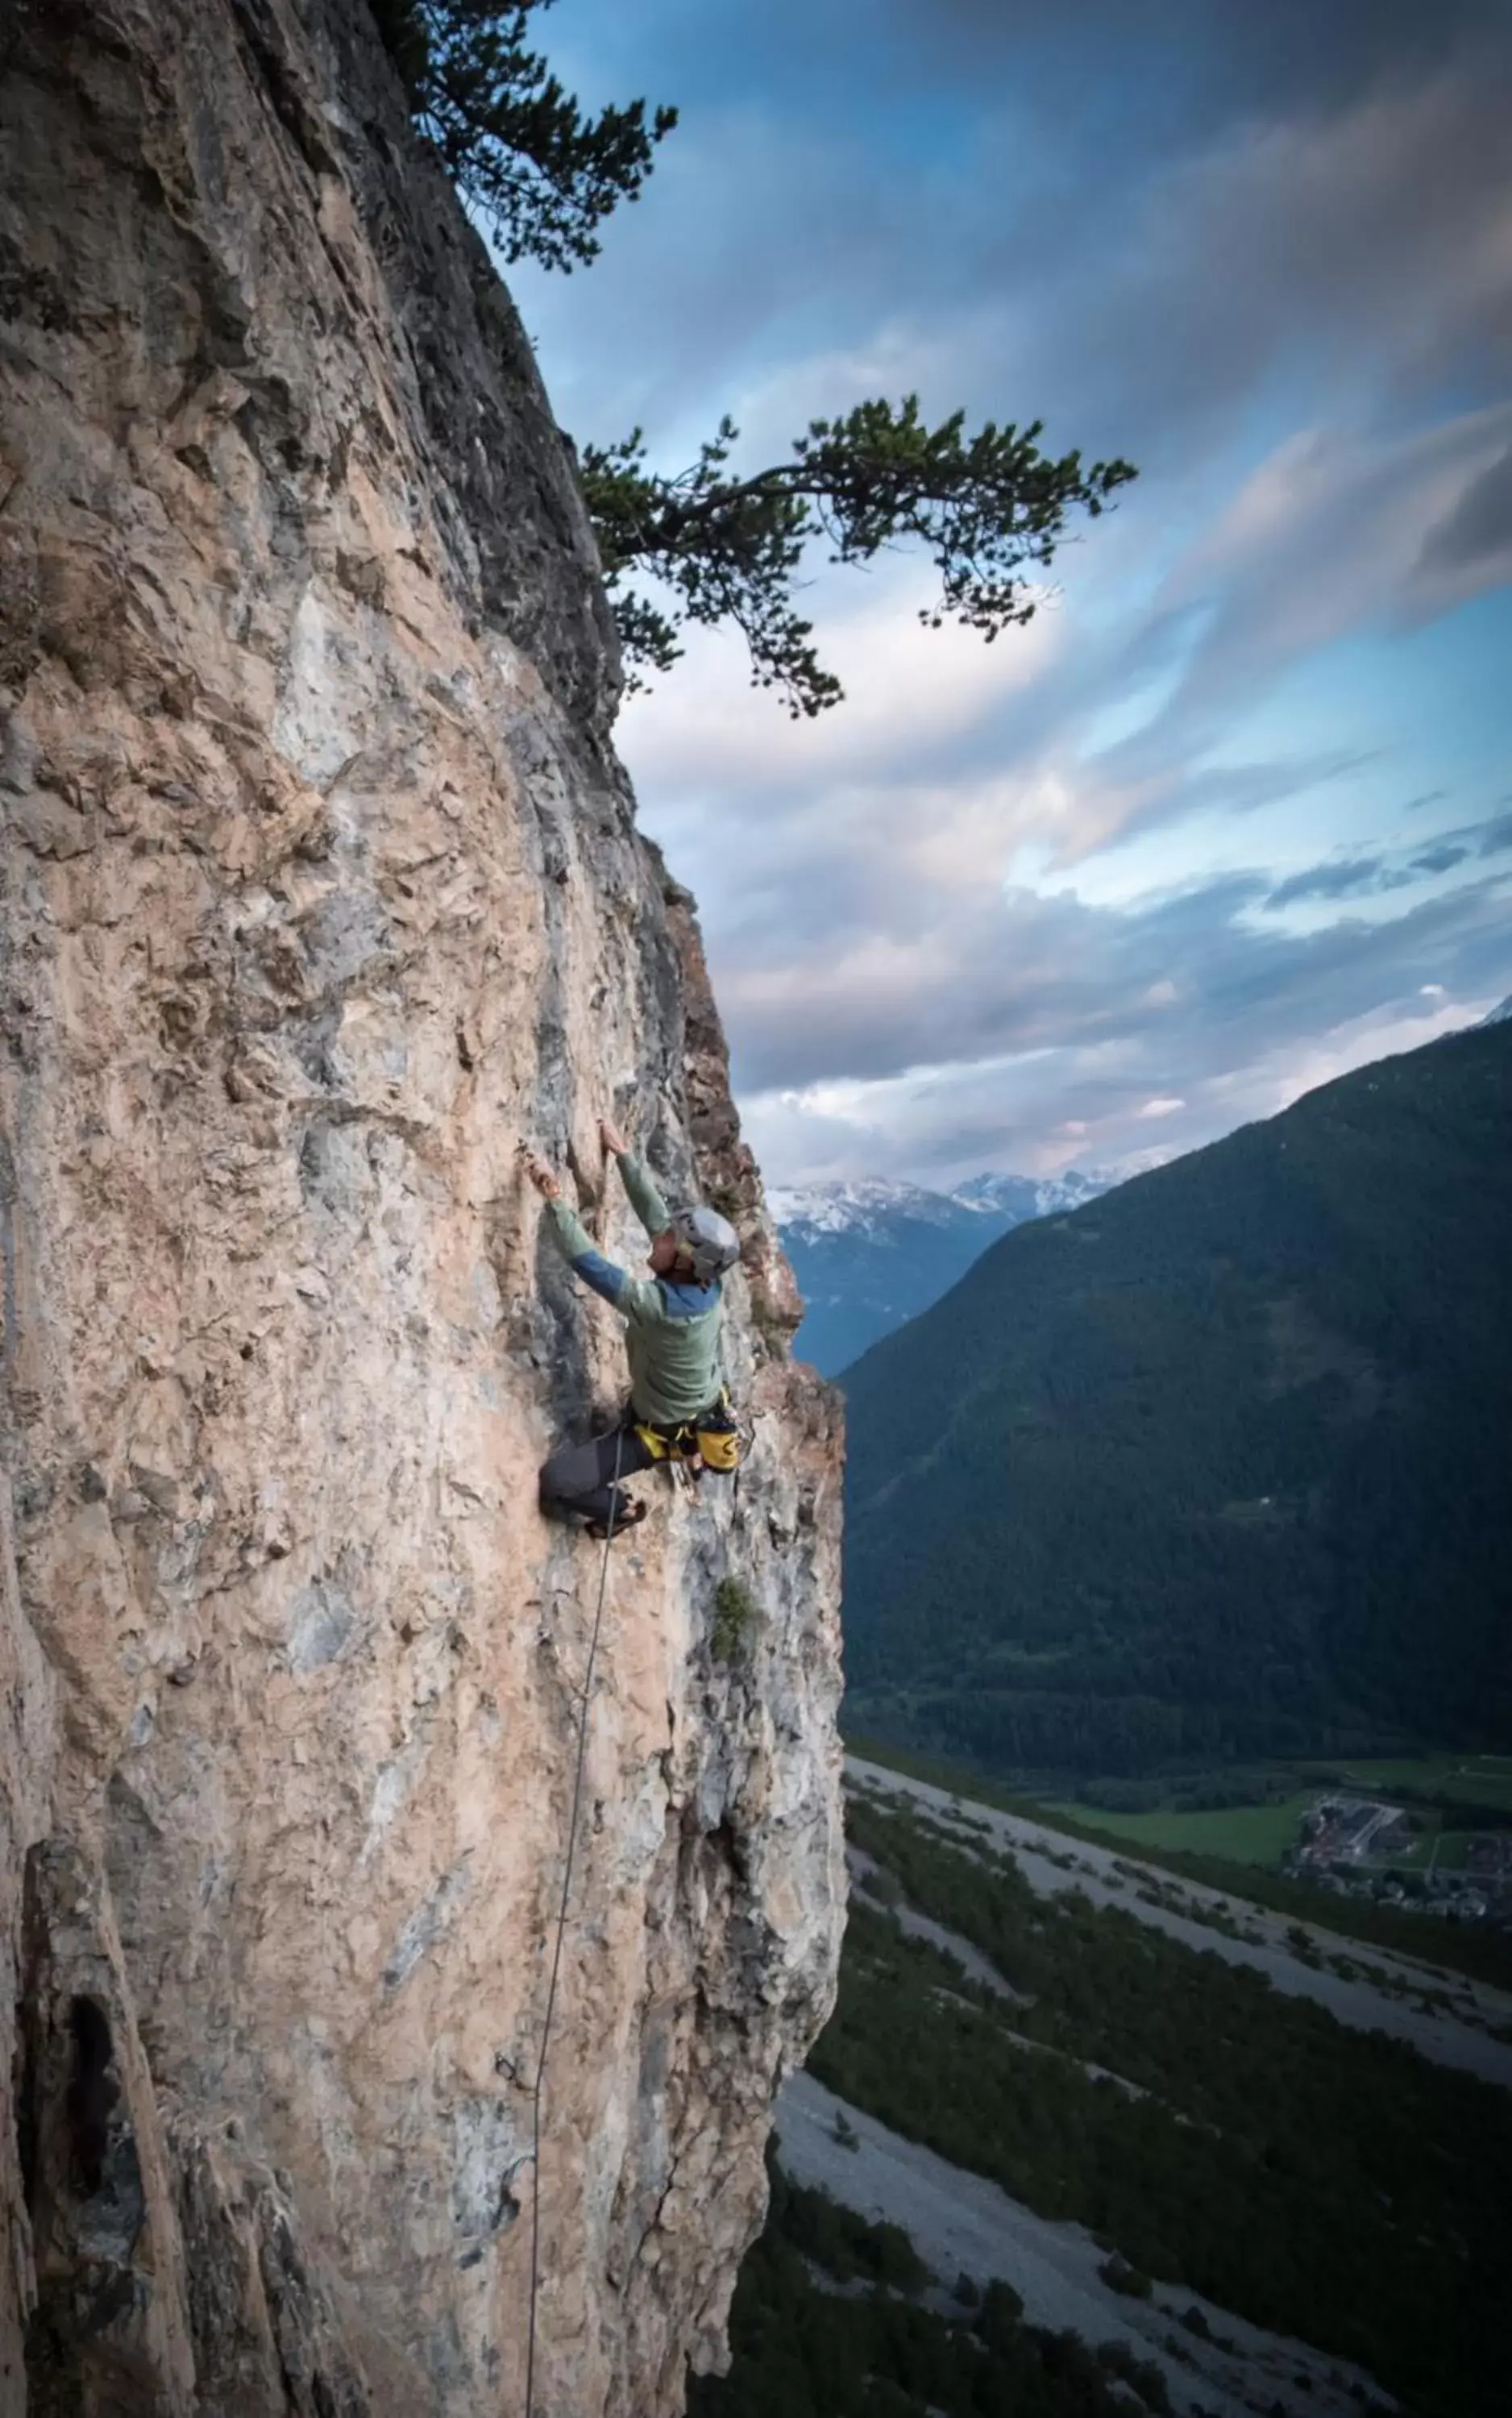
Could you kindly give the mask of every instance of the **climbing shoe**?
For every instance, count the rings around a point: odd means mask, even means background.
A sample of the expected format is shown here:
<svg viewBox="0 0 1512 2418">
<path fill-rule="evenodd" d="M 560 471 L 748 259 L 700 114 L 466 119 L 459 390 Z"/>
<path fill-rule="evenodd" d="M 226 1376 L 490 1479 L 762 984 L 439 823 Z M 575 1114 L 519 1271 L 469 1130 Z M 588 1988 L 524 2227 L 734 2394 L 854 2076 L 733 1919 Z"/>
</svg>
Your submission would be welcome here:
<svg viewBox="0 0 1512 2418">
<path fill-rule="evenodd" d="M 629 1498 L 624 1509 L 615 1520 L 612 1530 L 606 1522 L 595 1520 L 588 1523 L 587 1534 L 591 1539 L 602 1542 L 608 1542 L 612 1535 L 617 1536 L 642 1523 L 648 1516 L 649 1507 L 642 1499 Z"/>
</svg>

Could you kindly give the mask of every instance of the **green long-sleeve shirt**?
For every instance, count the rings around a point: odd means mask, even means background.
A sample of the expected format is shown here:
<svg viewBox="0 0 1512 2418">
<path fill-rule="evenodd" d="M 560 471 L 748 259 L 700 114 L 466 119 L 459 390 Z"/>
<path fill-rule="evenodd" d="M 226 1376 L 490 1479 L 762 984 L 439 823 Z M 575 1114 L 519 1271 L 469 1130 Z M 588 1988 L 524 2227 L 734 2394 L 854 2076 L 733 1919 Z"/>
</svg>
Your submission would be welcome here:
<svg viewBox="0 0 1512 2418">
<path fill-rule="evenodd" d="M 717 1281 L 707 1285 L 680 1282 L 671 1277 L 635 1278 L 603 1256 L 573 1211 L 560 1199 L 547 1203 L 547 1224 L 557 1247 L 582 1280 L 618 1309 L 625 1320 L 633 1405 L 639 1419 L 658 1427 L 673 1427 L 693 1419 L 717 1399 L 720 1389 L 719 1354 L 722 1289 Z M 672 1219 L 664 1200 L 645 1167 L 628 1152 L 617 1160 L 631 1205 L 651 1237 L 666 1231 Z"/>
</svg>

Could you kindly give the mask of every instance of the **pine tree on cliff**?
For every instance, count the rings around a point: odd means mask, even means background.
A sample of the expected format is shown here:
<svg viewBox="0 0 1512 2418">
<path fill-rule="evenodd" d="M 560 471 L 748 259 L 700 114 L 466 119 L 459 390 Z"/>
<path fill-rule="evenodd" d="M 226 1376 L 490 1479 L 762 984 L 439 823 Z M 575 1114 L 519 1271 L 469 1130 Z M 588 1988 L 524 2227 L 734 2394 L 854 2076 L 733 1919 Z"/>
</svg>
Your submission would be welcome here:
<svg viewBox="0 0 1512 2418">
<path fill-rule="evenodd" d="M 596 228 L 622 200 L 634 200 L 652 165 L 652 149 L 677 123 L 677 110 L 659 106 L 648 124 L 644 99 L 606 108 L 596 120 L 587 119 L 540 54 L 527 47 L 528 19 L 550 0 L 370 0 L 381 35 L 404 83 L 412 115 L 466 202 L 479 213 L 509 264 L 527 257 L 563 272 L 595 258 L 600 249 Z"/>
<path fill-rule="evenodd" d="M 816 714 L 842 698 L 841 683 L 822 666 L 792 600 L 797 569 L 811 540 L 827 543 L 832 563 L 863 563 L 908 539 L 926 548 L 940 580 L 938 595 L 918 616 L 931 629 L 952 619 L 991 639 L 1031 620 L 1038 601 L 1032 574 L 1050 566 L 1074 510 L 1097 517 L 1136 469 L 1121 458 L 1084 467 L 1076 450 L 1055 459 L 1037 448 L 1043 426 L 986 423 L 969 436 L 961 411 L 930 427 L 912 394 L 898 405 L 868 399 L 836 419 L 812 421 L 787 458 L 738 477 L 727 467 L 740 433 L 726 417 L 690 467 L 672 477 L 649 469 L 641 429 L 610 447 L 584 446 L 578 462 L 633 688 L 677 661 L 683 624 L 733 622 L 747 641 L 754 685 L 777 689 L 794 716 Z M 588 119 L 527 38 L 530 15 L 551 0 L 371 0 L 382 35 L 405 84 L 413 118 L 509 263 L 527 258 L 567 272 L 599 253 L 598 226 L 621 201 L 636 199 L 677 111 L 637 99 Z M 655 598 L 627 584 L 634 573 L 656 580 Z"/>
</svg>

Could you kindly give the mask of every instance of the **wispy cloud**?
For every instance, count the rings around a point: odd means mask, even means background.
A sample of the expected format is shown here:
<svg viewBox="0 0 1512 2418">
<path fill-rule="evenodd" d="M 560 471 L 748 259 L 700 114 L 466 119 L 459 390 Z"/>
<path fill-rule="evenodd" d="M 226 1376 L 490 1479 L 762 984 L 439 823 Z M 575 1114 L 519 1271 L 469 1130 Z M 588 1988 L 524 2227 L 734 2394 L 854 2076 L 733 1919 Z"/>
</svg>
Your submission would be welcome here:
<svg viewBox="0 0 1512 2418">
<path fill-rule="evenodd" d="M 1411 1047 L 1485 1011 L 1504 988 L 1512 885 L 1501 881 L 1456 902 L 1428 902 L 1390 921 L 1341 920 L 1312 933 L 1252 929 L 1238 918 L 1245 894 L 1227 884 L 1133 914 L 1023 903 L 1009 926 L 1024 973 L 1023 987 L 1000 964 L 994 994 L 977 998 L 970 1025 L 953 1014 L 946 985 L 893 1027 L 900 1044 L 895 1068 L 761 1084 L 754 1068 L 747 1085 L 747 1118 L 757 1144 L 806 1177 L 848 1174 L 864 1165 L 941 1182 L 993 1165 L 1037 1171 L 1076 1163 L 1128 1163 L 1158 1123 L 1164 1155 L 1284 1105 L 1306 1086 L 1393 1048 Z M 926 993 L 936 970 L 913 966 L 909 973 Z M 779 1053 L 785 1074 L 805 1062 L 798 1050 Z M 1184 972 L 1168 986 L 1154 970 L 1174 961 Z M 832 989 L 815 1008 L 834 1013 Z"/>
<path fill-rule="evenodd" d="M 1265 902 L 1269 908 L 1276 909 L 1318 898 L 1336 899 L 1380 889 L 1383 871 L 1381 858 L 1368 858 L 1316 866 L 1281 881 L 1269 895 Z"/>
<path fill-rule="evenodd" d="M 697 892 L 746 1108 L 772 1174 L 1023 1163 L 1180 1148 L 1282 1099 L 1294 1080 L 1474 1014 L 1512 985 L 1504 879 L 1504 667 L 1512 642 L 1512 23 L 1493 0 L 1283 0 L 1223 10 L 1210 2 L 877 0 L 863 42 L 838 0 L 780 0 L 712 19 L 691 0 L 573 0 L 560 29 L 589 97 L 644 90 L 685 105 L 644 202 L 614 222 L 603 264 L 586 279 L 518 281 L 560 419 L 599 436 L 641 420 L 668 467 L 729 408 L 762 459 L 815 412 L 916 386 L 930 410 L 1047 420 L 1046 442 L 1133 453 L 1143 474 L 1118 511 L 1060 559 L 1059 586 L 1033 624 L 988 650 L 968 634 L 917 629 L 928 577 L 904 556 L 860 580 L 816 565 L 807 603 L 849 702 L 819 724 L 794 726 L 747 687 L 740 645 L 700 633 L 678 671 L 623 715 L 619 736 L 649 824 Z"/>
</svg>

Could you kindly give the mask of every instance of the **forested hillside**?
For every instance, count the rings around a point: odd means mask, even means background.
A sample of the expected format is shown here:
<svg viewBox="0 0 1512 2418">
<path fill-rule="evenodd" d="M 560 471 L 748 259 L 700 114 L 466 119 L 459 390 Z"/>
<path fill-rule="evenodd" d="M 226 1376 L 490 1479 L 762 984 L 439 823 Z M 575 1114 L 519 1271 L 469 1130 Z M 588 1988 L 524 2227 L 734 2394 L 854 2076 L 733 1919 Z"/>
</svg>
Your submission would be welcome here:
<svg viewBox="0 0 1512 2418">
<path fill-rule="evenodd" d="M 849 1434 L 846 1614 L 852 1725 L 1009 1771 L 1137 1772 L 1186 1757 L 1355 1751 L 1379 1741 L 1495 1745 L 1512 1732 L 1512 1026 L 1498 1023 L 1370 1066 L 1309 1094 L 1284 1114 L 1123 1186 L 1087 1208 L 1011 1232 L 936 1306 L 847 1371 Z"/>
</svg>

